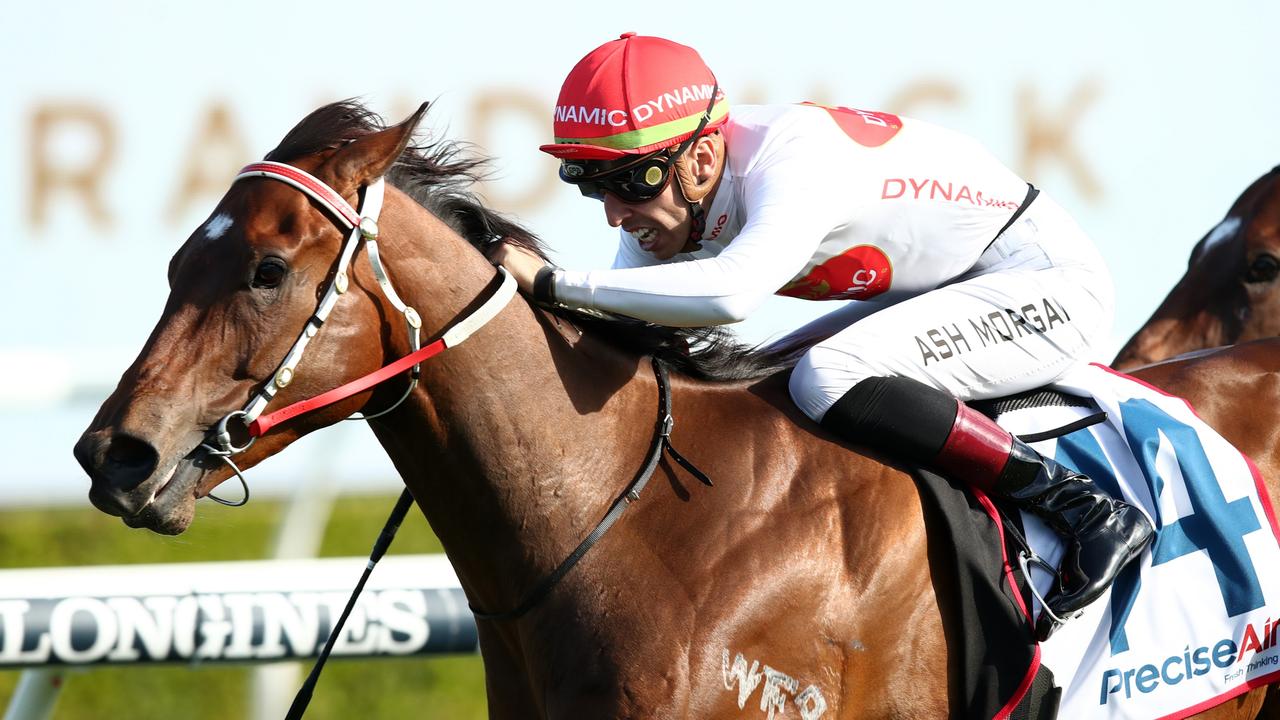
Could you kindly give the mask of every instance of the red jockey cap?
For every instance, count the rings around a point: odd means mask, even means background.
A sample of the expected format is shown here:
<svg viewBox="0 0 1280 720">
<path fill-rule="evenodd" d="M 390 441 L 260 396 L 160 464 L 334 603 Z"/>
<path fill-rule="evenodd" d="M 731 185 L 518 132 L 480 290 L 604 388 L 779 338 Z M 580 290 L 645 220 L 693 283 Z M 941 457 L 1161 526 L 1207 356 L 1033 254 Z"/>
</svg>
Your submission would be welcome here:
<svg viewBox="0 0 1280 720">
<path fill-rule="evenodd" d="M 717 85 L 714 75 L 694 49 L 662 38 L 625 33 L 618 39 L 605 43 L 588 54 L 572 70 L 563 84 L 555 109 L 554 124 L 555 143 L 541 146 L 541 150 L 562 159 L 589 160 L 611 160 L 648 153 L 680 143 L 695 131 Z M 716 130 L 728 119 L 729 107 L 720 91 L 703 134 Z"/>
</svg>

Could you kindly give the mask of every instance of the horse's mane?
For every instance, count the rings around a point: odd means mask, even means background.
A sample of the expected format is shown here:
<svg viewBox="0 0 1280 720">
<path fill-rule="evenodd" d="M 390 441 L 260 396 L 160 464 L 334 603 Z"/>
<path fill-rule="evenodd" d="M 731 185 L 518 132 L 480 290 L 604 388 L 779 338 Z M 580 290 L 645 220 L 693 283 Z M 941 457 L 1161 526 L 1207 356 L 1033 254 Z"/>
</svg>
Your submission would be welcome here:
<svg viewBox="0 0 1280 720">
<path fill-rule="evenodd" d="M 546 248 L 537 236 L 513 220 L 485 207 L 471 186 L 488 176 L 489 160 L 463 143 L 441 139 L 423 144 L 411 143 L 387 174 L 387 180 L 457 231 L 481 252 L 502 238 L 547 258 Z M 622 348 L 641 355 L 655 355 L 680 372 L 701 379 L 717 381 L 757 379 L 793 366 L 803 347 L 759 348 L 743 344 L 732 331 L 722 327 L 675 328 L 618 316 L 602 317 L 592 313 L 558 308 L 552 312 Z M 357 138 L 387 127 L 379 116 L 354 99 L 324 105 L 300 121 L 264 159 L 285 161 L 338 147 Z"/>
</svg>

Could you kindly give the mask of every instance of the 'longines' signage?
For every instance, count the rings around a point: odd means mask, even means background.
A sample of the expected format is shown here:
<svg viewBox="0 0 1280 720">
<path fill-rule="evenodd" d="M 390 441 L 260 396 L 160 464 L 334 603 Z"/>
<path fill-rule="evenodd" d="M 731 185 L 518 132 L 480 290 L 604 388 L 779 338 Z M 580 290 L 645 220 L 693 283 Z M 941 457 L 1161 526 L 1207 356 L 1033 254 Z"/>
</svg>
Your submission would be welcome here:
<svg viewBox="0 0 1280 720">
<path fill-rule="evenodd" d="M 266 662 L 316 656 L 350 595 L 346 590 L 330 592 L 254 592 L 143 596 L 79 596 L 45 599 L 0 599 L 0 667 L 81 664 L 168 662 Z M 333 651 L 334 656 L 388 657 L 475 651 L 477 643 L 475 627 L 462 591 L 456 588 L 366 590 L 347 621 Z"/>
</svg>

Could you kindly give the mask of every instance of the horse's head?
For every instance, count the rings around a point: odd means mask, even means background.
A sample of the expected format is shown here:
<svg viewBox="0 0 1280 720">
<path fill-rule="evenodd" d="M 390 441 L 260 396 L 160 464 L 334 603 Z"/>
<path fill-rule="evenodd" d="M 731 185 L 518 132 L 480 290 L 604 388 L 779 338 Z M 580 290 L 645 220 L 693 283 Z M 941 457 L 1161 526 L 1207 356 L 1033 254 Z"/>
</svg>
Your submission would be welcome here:
<svg viewBox="0 0 1280 720">
<path fill-rule="evenodd" d="M 1112 365 L 1122 369 L 1154 362 L 1195 350 L 1280 335 L 1280 165 L 1247 187 L 1231 208 L 1224 219 L 1201 239 L 1191 252 L 1187 271 L 1144 326 L 1125 344 Z"/>
<path fill-rule="evenodd" d="M 193 519 L 195 501 L 233 474 L 201 447 L 213 426 L 232 413 L 269 382 L 332 282 L 346 233 L 315 201 L 287 184 L 266 178 L 236 181 L 204 224 L 195 230 L 171 259 L 168 271 L 170 294 L 160 318 L 141 352 L 74 447 L 74 455 L 92 479 L 90 499 L 102 511 L 122 517 L 126 524 L 169 534 L 181 533 Z M 426 106 L 398 126 L 377 130 L 357 105 L 339 104 L 324 107 L 302 121 L 267 159 L 286 161 L 320 179 L 355 207 L 362 187 L 385 173 L 405 148 Z M 381 333 L 393 327 L 371 271 L 353 267 L 349 288 L 307 350 L 296 378 L 278 391 L 280 403 L 310 397 L 382 366 L 386 351 Z M 367 391 L 271 432 L 235 458 L 242 467 L 250 467 L 305 434 L 349 415 L 370 399 Z M 332 129 L 335 123 L 349 131 L 335 143 Z M 328 130 L 322 141 L 317 129 Z"/>
</svg>

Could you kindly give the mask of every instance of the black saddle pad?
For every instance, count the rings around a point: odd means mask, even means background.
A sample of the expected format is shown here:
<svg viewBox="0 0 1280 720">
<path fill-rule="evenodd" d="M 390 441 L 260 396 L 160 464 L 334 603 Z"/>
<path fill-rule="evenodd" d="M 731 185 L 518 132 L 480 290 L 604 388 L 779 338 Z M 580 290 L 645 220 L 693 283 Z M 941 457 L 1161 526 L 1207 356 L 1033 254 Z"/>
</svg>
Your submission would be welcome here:
<svg viewBox="0 0 1280 720">
<path fill-rule="evenodd" d="M 951 716 L 958 718 L 992 718 L 1003 713 L 1013 720 L 1051 720 L 1056 717 L 1061 694 L 1049 669 L 1041 666 L 1030 619 L 1031 595 L 1017 561 L 1017 552 L 1025 544 L 1019 511 L 992 498 L 990 507 L 983 504 L 973 493 L 932 472 L 920 470 L 916 473 L 927 525 L 930 568 L 936 577 L 957 589 L 953 597 L 939 597 L 952 664 L 950 681 L 961 693 L 962 703 Z M 1063 406 L 1099 409 L 1093 400 L 1046 388 L 1039 388 L 1011 396 L 969 403 L 972 407 L 994 419 L 1007 412 L 1036 407 Z M 1101 410 L 1076 422 L 1022 437 L 1027 443 L 1059 436 L 1106 419 Z"/>
<path fill-rule="evenodd" d="M 1051 671 L 1040 666 L 1038 650 L 1027 615 L 1031 598 L 1021 573 L 1008 570 L 1016 565 L 1016 544 L 1011 544 L 1003 525 L 1019 515 L 1007 511 L 994 517 L 974 494 L 929 471 L 919 470 L 916 475 L 928 530 L 928 556 L 934 580 L 948 583 L 956 592 L 948 597 L 938 593 L 944 631 L 951 661 L 949 683 L 958 690 L 960 703 L 951 714 L 953 718 L 992 718 L 1004 712 L 1015 720 L 1051 720 L 1056 717 L 1061 690 L 1054 686 Z"/>
</svg>

